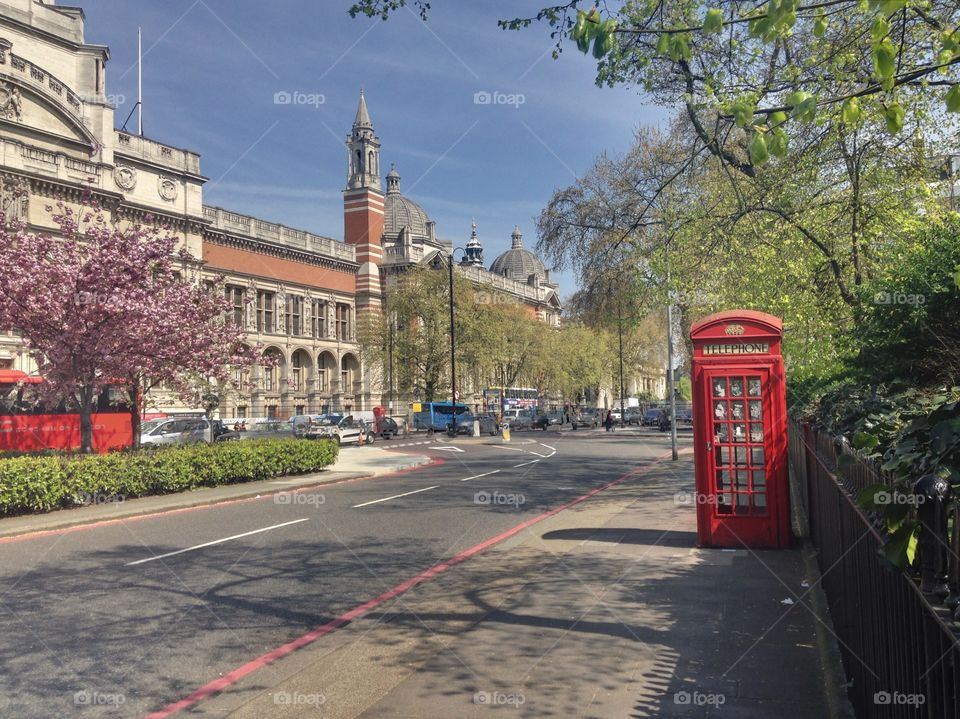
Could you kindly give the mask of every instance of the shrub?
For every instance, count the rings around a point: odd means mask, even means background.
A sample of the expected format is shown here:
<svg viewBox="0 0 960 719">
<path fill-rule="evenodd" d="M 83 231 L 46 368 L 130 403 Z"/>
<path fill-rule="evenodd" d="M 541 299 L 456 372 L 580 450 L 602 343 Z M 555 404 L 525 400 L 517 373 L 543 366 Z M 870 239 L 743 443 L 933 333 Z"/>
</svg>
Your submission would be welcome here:
<svg viewBox="0 0 960 719">
<path fill-rule="evenodd" d="M 43 456 L 0 459 L 0 516 L 45 511 L 82 504 L 92 496 L 128 498 L 185 491 L 196 488 L 264 480 L 279 476 L 303 474 L 317 471 L 335 462 L 340 448 L 335 442 L 291 439 L 266 439 L 145 450 L 104 455 Z"/>
</svg>

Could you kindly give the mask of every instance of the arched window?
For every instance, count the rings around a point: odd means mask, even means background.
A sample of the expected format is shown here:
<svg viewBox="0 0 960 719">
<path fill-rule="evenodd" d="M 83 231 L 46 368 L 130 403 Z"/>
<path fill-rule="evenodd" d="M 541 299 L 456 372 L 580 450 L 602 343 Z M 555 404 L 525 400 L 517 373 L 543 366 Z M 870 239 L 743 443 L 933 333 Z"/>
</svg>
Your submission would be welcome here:
<svg viewBox="0 0 960 719">
<path fill-rule="evenodd" d="M 375 159 L 375 154 L 373 150 L 370 150 L 368 154 L 368 171 L 372 174 L 376 174 Z"/>
<path fill-rule="evenodd" d="M 358 149 L 356 152 L 356 164 L 355 171 L 359 174 L 363 174 L 363 156 L 362 151 Z"/>
</svg>

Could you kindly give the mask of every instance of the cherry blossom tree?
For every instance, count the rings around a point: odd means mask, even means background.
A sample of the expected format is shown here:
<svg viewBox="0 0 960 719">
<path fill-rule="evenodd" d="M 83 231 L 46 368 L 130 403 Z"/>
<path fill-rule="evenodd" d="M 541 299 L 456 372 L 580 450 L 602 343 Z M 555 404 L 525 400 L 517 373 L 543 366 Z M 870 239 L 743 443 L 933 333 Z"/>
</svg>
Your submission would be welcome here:
<svg viewBox="0 0 960 719">
<path fill-rule="evenodd" d="M 179 240 L 146 216 L 143 223 L 120 224 L 123 218 L 109 219 L 88 194 L 77 211 L 61 202 L 47 209 L 60 232 L 49 234 L 29 231 L 24 224 L 0 222 L 0 327 L 16 328 L 45 381 L 43 392 L 51 397 L 74 399 L 80 415 L 82 452 L 92 451 L 92 416 L 98 396 L 109 386 L 123 385 L 129 394 L 134 443 L 138 445 L 141 401 L 144 391 L 162 382 L 187 398 L 202 384 L 230 384 L 232 368 L 262 363 L 257 350 L 246 345 L 244 330 L 228 319 L 229 308 L 220 280 L 201 282 L 199 261 L 177 245 Z"/>
</svg>

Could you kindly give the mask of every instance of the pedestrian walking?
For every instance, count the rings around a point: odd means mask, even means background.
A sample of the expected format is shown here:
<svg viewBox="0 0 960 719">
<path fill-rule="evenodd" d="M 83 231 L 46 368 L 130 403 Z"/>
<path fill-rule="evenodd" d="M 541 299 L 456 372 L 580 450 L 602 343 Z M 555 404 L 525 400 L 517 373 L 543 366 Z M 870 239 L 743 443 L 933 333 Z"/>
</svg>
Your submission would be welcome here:
<svg viewBox="0 0 960 719">
<path fill-rule="evenodd" d="M 613 421 L 612 410 L 608 410 L 604 423 L 607 432 L 611 432 L 613 427 L 614 419 Z"/>
</svg>

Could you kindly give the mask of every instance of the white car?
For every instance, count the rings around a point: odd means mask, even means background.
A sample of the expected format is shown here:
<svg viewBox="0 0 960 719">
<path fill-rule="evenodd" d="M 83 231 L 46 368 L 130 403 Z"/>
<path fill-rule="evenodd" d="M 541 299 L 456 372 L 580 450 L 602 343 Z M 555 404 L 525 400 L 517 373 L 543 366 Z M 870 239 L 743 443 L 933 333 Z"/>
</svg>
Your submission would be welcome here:
<svg viewBox="0 0 960 719">
<path fill-rule="evenodd" d="M 371 444 L 376 440 L 372 425 L 367 424 L 363 419 L 356 418 L 352 415 L 345 416 L 341 415 L 326 415 L 307 426 L 305 436 L 314 439 L 336 439 L 340 445 L 359 444 Z"/>
<path fill-rule="evenodd" d="M 206 419 L 198 418 L 167 418 L 147 421 L 141 425 L 141 446 L 186 445 L 210 441 L 210 425 Z"/>
</svg>

